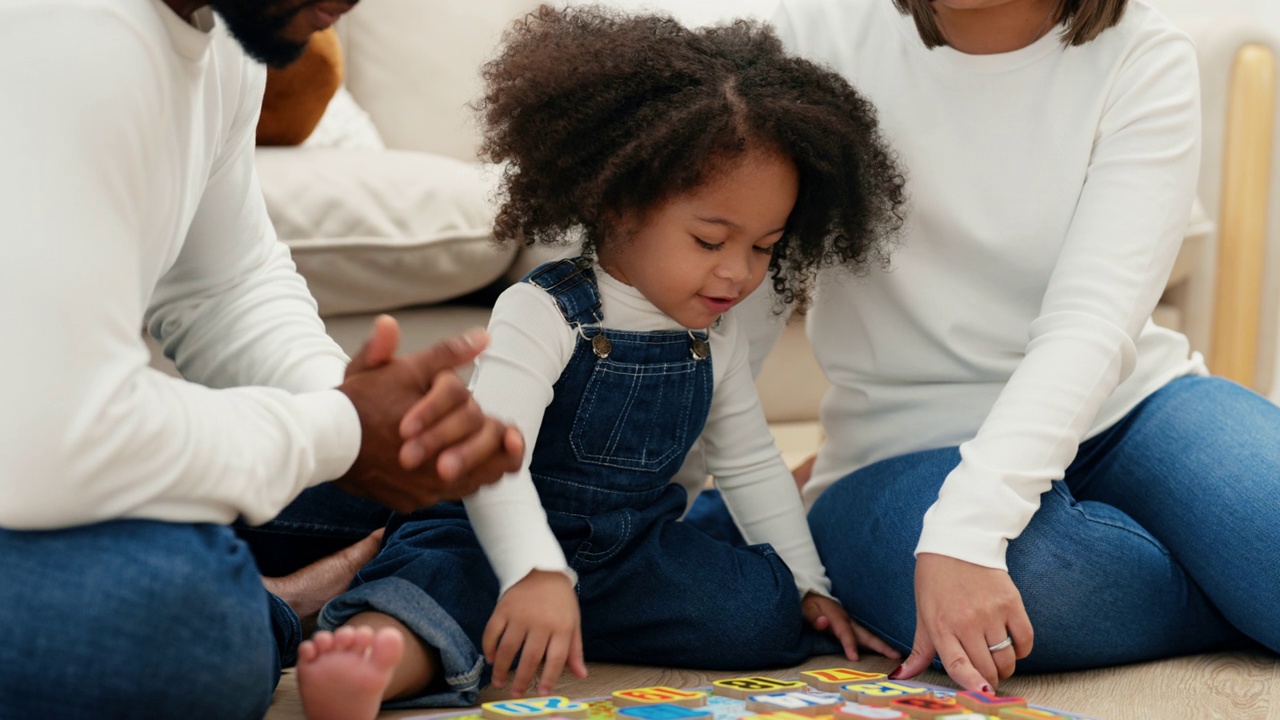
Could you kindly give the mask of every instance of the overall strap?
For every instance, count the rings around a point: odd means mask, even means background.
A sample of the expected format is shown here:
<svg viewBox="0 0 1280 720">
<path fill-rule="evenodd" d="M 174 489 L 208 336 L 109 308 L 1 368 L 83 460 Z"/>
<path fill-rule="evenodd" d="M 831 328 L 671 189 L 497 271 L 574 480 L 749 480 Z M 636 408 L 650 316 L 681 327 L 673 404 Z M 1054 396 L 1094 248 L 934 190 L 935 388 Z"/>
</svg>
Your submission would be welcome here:
<svg viewBox="0 0 1280 720">
<path fill-rule="evenodd" d="M 536 285 L 552 296 L 566 321 L 571 326 L 596 325 L 603 321 L 601 300 L 590 261 L 580 257 L 546 263 L 531 271 L 522 281 Z"/>
</svg>

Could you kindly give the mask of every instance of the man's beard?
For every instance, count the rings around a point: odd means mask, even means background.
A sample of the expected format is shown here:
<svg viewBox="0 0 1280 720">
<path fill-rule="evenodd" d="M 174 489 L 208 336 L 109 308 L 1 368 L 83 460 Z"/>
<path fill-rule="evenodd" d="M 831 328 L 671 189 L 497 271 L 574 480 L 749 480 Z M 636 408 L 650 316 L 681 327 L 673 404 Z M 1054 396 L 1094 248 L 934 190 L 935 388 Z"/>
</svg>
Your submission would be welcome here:
<svg viewBox="0 0 1280 720">
<path fill-rule="evenodd" d="M 210 5 L 222 18 L 231 34 L 250 56 L 272 67 L 283 68 L 299 58 L 306 48 L 307 42 L 296 42 L 283 37 L 284 31 L 302 9 L 317 4 L 322 0 L 309 0 L 290 8 L 287 2 L 266 0 L 212 0 Z"/>
</svg>

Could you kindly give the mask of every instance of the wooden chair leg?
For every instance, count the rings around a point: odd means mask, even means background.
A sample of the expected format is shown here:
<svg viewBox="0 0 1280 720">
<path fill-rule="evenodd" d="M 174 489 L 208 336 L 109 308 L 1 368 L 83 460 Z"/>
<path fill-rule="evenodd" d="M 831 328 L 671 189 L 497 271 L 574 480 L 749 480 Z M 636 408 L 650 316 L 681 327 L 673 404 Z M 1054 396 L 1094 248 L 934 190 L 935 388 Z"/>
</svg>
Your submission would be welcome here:
<svg viewBox="0 0 1280 720">
<path fill-rule="evenodd" d="M 1219 261 L 1212 336 L 1211 362 L 1213 373 L 1254 388 L 1256 377 L 1262 288 L 1266 246 L 1267 207 L 1275 116 L 1276 86 L 1276 63 L 1272 52 L 1266 45 L 1250 44 L 1241 48 L 1236 56 L 1230 81 L 1219 226 Z"/>
</svg>

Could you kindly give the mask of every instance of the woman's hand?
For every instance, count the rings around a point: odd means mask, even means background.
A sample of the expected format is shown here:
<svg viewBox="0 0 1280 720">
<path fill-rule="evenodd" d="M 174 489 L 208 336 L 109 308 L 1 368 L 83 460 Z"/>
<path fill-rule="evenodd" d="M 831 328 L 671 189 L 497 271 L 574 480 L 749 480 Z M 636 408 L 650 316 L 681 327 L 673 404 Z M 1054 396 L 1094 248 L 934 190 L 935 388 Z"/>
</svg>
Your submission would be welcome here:
<svg viewBox="0 0 1280 720">
<path fill-rule="evenodd" d="M 917 558 L 915 584 L 917 627 L 912 652 L 892 678 L 913 677 L 927 668 L 936 654 L 950 677 L 966 689 L 993 692 L 1000 681 L 1014 674 L 1016 661 L 1030 654 L 1033 643 L 1033 631 L 1019 592 L 1006 572 L 931 553 L 920 553 Z M 1001 644 L 1006 638 L 1012 638 L 1012 645 L 992 651 L 988 648 Z"/>
<path fill-rule="evenodd" d="M 520 654 L 520 661 L 511 685 L 511 697 L 522 697 L 539 666 L 546 662 L 537 690 L 539 695 L 549 695 L 566 665 L 575 676 L 585 679 L 587 672 L 584 660 L 577 596 L 567 576 L 563 573 L 534 570 L 506 591 L 499 600 L 483 635 L 482 645 L 486 660 L 493 664 L 492 685 L 498 689 L 504 686 L 516 655 Z"/>
<path fill-rule="evenodd" d="M 851 620 L 844 608 L 836 601 L 828 597 L 809 591 L 802 600 L 802 614 L 806 622 L 818 631 L 831 633 L 840 641 L 849 660 L 856 662 L 859 658 L 856 648 L 865 647 L 893 659 L 899 658 L 900 654 L 878 637 Z"/>
</svg>

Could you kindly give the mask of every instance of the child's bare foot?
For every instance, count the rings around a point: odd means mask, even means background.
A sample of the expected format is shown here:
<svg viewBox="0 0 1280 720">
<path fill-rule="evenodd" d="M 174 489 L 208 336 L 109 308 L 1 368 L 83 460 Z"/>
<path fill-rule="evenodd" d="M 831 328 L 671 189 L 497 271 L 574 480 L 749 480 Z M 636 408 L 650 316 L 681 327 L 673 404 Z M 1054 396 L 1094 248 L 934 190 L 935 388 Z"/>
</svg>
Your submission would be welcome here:
<svg viewBox="0 0 1280 720">
<path fill-rule="evenodd" d="M 379 550 L 383 531 L 379 529 L 360 541 L 332 555 L 323 558 L 289 575 L 280 577 L 263 577 L 263 583 L 268 591 L 285 601 L 301 619 L 305 636 L 309 635 L 320 609 L 330 600 L 348 589 L 355 575 L 363 565 L 372 560 Z"/>
<path fill-rule="evenodd" d="M 298 652 L 297 680 L 305 717 L 309 720 L 375 720 L 385 691 L 404 649 L 404 639 L 399 631 L 389 628 L 379 629 L 376 634 L 370 627 L 343 626 L 334 632 L 320 631 L 300 645 Z"/>
</svg>

